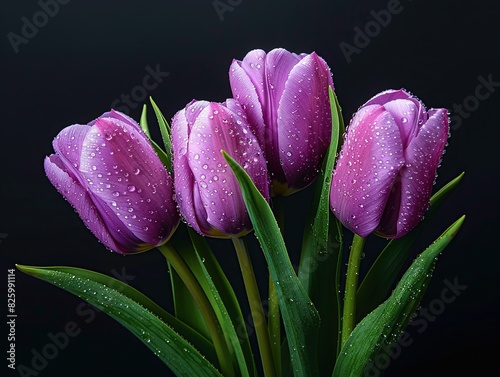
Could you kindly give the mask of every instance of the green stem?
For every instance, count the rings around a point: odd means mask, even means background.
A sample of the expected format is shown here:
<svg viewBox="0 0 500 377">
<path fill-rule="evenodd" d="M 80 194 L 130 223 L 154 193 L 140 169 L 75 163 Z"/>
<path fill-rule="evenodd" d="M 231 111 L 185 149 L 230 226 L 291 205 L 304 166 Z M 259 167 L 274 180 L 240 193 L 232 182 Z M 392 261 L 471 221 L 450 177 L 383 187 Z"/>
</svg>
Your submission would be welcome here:
<svg viewBox="0 0 500 377">
<path fill-rule="evenodd" d="M 248 251 L 244 242 L 241 238 L 232 238 L 233 243 L 236 251 L 247 295 L 256 333 L 264 372 L 264 376 L 268 377 L 275 376 L 275 369 L 271 345 L 267 328 L 266 320 L 259 292 L 257 283 Z"/>
<path fill-rule="evenodd" d="M 269 271 L 269 290 L 268 294 L 269 300 L 268 306 L 269 310 L 268 315 L 268 330 L 271 343 L 271 348 L 275 364 L 277 377 L 282 375 L 281 366 L 281 322 L 280 311 L 276 287 Z M 278 224 L 282 236 L 284 237 L 284 227 L 285 223 L 284 218 L 284 198 L 280 196 L 273 198 L 273 212 Z"/>
<path fill-rule="evenodd" d="M 212 307 L 200 284 L 186 263 L 173 247 L 168 244 L 157 247 L 175 270 L 191 294 L 197 305 L 205 321 L 211 336 L 217 355 L 220 365 L 221 371 L 224 376 L 234 376 L 234 372 L 228 348 L 220 324 Z"/>
<path fill-rule="evenodd" d="M 356 307 L 356 297 L 360 264 L 361 259 L 365 242 L 365 239 L 355 234 L 353 240 L 351 247 L 347 269 L 346 283 L 345 288 L 344 305 L 342 321 L 342 326 L 341 347 L 345 344 L 349 336 L 355 327 Z"/>
</svg>

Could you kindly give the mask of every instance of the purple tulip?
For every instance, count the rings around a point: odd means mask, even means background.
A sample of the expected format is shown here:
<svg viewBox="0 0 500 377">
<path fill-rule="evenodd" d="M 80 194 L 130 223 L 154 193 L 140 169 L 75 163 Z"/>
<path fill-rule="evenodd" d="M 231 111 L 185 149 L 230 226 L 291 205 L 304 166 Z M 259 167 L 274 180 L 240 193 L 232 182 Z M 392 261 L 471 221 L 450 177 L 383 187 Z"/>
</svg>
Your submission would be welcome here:
<svg viewBox="0 0 500 377">
<path fill-rule="evenodd" d="M 312 183 L 317 175 L 331 138 L 331 117 L 328 92 L 328 87 L 333 85 L 332 77 L 326 62 L 315 53 L 298 55 L 282 49 L 274 49 L 267 54 L 261 50 L 250 51 L 242 61 L 233 60 L 229 74 L 231 87 L 234 98 L 241 103 L 246 113 L 251 128 L 265 152 L 272 184 L 273 194 L 288 195 L 305 187 Z"/>
<path fill-rule="evenodd" d="M 266 164 L 262 151 L 254 135 L 250 132 L 248 124 L 239 104 L 229 98 L 224 104 L 204 101 L 192 101 L 184 109 L 177 112 L 172 121 L 172 136 L 173 158 L 175 177 L 174 181 L 176 197 L 181 214 L 190 226 L 203 235 L 222 238 L 244 235 L 253 229 L 236 179 L 221 152 L 223 149 L 242 166 L 253 180 L 256 186 L 266 199 L 269 199 L 269 185 Z"/>
<path fill-rule="evenodd" d="M 142 252 L 165 243 L 170 237 L 179 223 L 179 217 L 173 197 L 173 182 L 149 141 L 135 121 L 122 113 L 112 110 L 86 125 L 72 125 L 62 130 L 53 141 L 55 153 L 45 158 L 44 165 L 46 173 L 50 181 L 56 188 L 73 206 L 92 233 L 108 248 L 119 253 L 126 254 Z"/>
<path fill-rule="evenodd" d="M 446 109 L 431 109 L 427 112 L 422 102 L 401 89 L 384 91 L 371 99 L 361 107 L 352 119 L 333 175 L 330 196 L 331 209 L 344 226 L 361 237 L 365 237 L 372 232 L 387 238 L 397 238 L 406 234 L 421 221 L 428 207 L 433 185 L 449 132 L 449 121 Z"/>
</svg>

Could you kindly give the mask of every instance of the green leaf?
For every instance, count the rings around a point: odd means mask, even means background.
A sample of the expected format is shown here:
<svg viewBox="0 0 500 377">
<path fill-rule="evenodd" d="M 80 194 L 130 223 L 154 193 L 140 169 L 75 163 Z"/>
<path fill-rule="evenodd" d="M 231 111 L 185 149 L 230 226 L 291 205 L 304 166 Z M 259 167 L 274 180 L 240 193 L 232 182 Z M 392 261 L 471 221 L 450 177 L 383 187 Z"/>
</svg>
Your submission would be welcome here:
<svg viewBox="0 0 500 377">
<path fill-rule="evenodd" d="M 221 376 L 215 367 L 192 345 L 196 344 L 200 349 L 213 354 L 213 345 L 203 337 L 170 315 L 147 297 L 133 288 L 111 277 L 87 270 L 68 267 L 37 267 L 16 265 L 20 271 L 55 285 L 85 300 L 119 322 L 145 344 L 149 348 L 178 376 Z M 181 336 L 181 331 L 185 337 Z"/>
<path fill-rule="evenodd" d="M 237 366 L 242 376 L 257 376 L 257 371 L 242 312 L 235 294 L 232 288 L 216 258 L 205 239 L 190 228 L 187 228 L 192 245 L 192 248 L 184 248 L 182 255 L 186 262 L 192 270 L 195 275 L 199 277 L 200 284 L 213 307 L 224 333 L 230 344 L 229 348 L 232 352 L 233 363 Z"/>
<path fill-rule="evenodd" d="M 205 322 L 197 304 L 193 297 L 179 275 L 167 260 L 172 289 L 172 294 L 174 305 L 175 316 L 180 320 L 204 336 L 208 339 L 211 339 L 210 332 Z"/>
<path fill-rule="evenodd" d="M 171 172 L 172 160 L 171 156 L 170 149 L 167 149 L 167 153 L 152 139 L 150 133 L 147 120 L 147 109 L 146 105 L 143 105 L 140 121 L 140 126 L 143 131 L 148 138 L 155 151 L 163 164 L 169 172 Z M 156 113 L 158 117 L 158 113 L 154 112 Z"/>
<path fill-rule="evenodd" d="M 340 108 L 336 106 L 336 98 L 331 88 L 329 88 L 332 119 L 332 123 L 331 142 L 323 162 L 323 166 L 317 179 L 315 186 L 313 201 L 309 212 L 303 239 L 301 256 L 299 268 L 299 278 L 307 292 L 311 295 L 316 289 L 316 280 L 318 275 L 317 262 L 318 256 L 328 252 L 329 234 L 329 217 L 330 213 L 329 202 L 329 198 L 331 178 L 333 170 L 339 135 L 339 124 L 341 117 Z"/>
<path fill-rule="evenodd" d="M 150 101 L 152 105 L 154 111 L 157 118 L 161 134 L 165 149 L 164 150 L 168 158 L 168 165 L 166 165 L 168 171 L 172 172 L 172 150 L 170 134 L 170 127 L 166 119 L 151 96 Z"/>
<path fill-rule="evenodd" d="M 160 159 L 160 160 L 167 169 L 167 171 L 172 164 L 171 160 L 171 156 L 167 155 L 161 148 L 154 140 L 150 139 L 150 141 L 155 151 Z"/>
<path fill-rule="evenodd" d="M 158 156 L 163 165 L 168 168 L 171 164 L 171 159 L 159 145 L 147 134 L 145 135 L 147 135 L 152 146 L 154 150 Z"/>
<path fill-rule="evenodd" d="M 143 107 L 140 120 L 140 126 L 143 131 L 148 138 L 154 149 L 157 154 L 162 162 L 166 167 L 171 165 L 171 159 L 165 152 L 151 137 L 148 125 L 147 118 L 147 107 L 144 103 Z"/>
<path fill-rule="evenodd" d="M 339 142 L 339 130 L 344 128 L 341 111 L 336 95 L 330 86 L 329 90 L 332 124 L 331 141 L 315 186 L 313 201 L 309 213 L 303 238 L 302 249 L 299 267 L 299 279 L 316 307 L 322 320 L 319 335 L 319 341 L 318 348 L 320 364 L 320 375 L 325 375 L 333 369 L 335 358 L 338 352 L 337 345 L 341 315 L 340 310 L 341 306 L 339 294 L 340 270 L 340 263 L 342 248 L 342 238 L 341 227 L 338 222 L 331 214 L 329 202 L 330 194 L 330 186 L 332 174 Z"/>
<path fill-rule="evenodd" d="M 261 247 L 263 251 L 273 280 L 275 284 L 290 352 L 290 357 L 294 376 L 318 375 L 317 352 L 317 344 L 319 324 L 319 315 L 295 273 L 283 240 L 280 230 L 267 201 L 256 188 L 251 179 L 242 167 L 223 150 L 223 155 L 234 173 L 240 185 L 248 213 Z"/>
<path fill-rule="evenodd" d="M 357 296 L 357 319 L 360 320 L 379 305 L 381 302 L 387 298 L 397 279 L 412 250 L 411 247 L 427 225 L 431 222 L 437 211 L 441 206 L 445 200 L 457 186 L 460 182 L 464 174 L 464 172 L 443 187 L 437 193 L 433 195 L 430 201 L 430 208 L 422 222 L 409 233 L 405 236 L 397 239 L 391 240 L 384 249 L 373 264 L 358 289 Z"/>
<path fill-rule="evenodd" d="M 151 137 L 147 121 L 147 107 L 144 103 L 142 110 L 140 120 L 140 126 L 143 131 L 150 140 L 151 140 Z"/>
<path fill-rule="evenodd" d="M 390 344 L 396 341 L 404 328 L 408 325 L 412 314 L 419 304 L 427 287 L 438 256 L 454 237 L 463 223 L 465 216 L 462 216 L 445 231 L 441 236 L 416 258 L 404 275 L 389 298 L 363 319 L 355 328 L 342 349 L 334 369 L 333 377 L 360 377 L 366 375 L 367 369 L 372 367 L 371 362 L 380 351 L 382 346 Z"/>
</svg>

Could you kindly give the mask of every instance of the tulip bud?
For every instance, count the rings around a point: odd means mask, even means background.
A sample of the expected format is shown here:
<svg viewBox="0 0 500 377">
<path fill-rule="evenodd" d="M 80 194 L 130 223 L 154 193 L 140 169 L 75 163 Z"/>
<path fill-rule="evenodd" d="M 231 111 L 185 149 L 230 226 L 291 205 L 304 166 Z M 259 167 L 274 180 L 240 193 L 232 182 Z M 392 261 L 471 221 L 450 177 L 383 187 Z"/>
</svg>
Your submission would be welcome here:
<svg viewBox="0 0 500 377">
<path fill-rule="evenodd" d="M 240 188 L 235 176 L 221 153 L 223 149 L 244 168 L 265 198 L 269 200 L 269 185 L 266 164 L 262 151 L 254 135 L 250 132 L 248 124 L 239 104 L 230 98 L 224 104 L 204 101 L 192 101 L 184 109 L 177 112 L 172 121 L 172 139 L 175 191 L 180 213 L 191 227 L 203 235 L 221 238 L 242 236 L 250 231 L 252 227 L 242 196 Z"/>
<path fill-rule="evenodd" d="M 92 233 L 108 248 L 122 254 L 129 254 L 145 251 L 165 243 L 173 233 L 179 222 L 179 217 L 173 197 L 173 182 L 149 141 L 135 121 L 122 113 L 112 110 L 86 125 L 72 125 L 62 130 L 53 141 L 55 153 L 45 158 L 44 165 L 46 173 L 50 181 L 56 188 L 73 206 Z"/>
<path fill-rule="evenodd" d="M 328 87 L 333 85 L 332 77 L 326 62 L 315 53 L 298 55 L 282 49 L 274 49 L 267 54 L 261 50 L 250 51 L 242 61 L 233 60 L 229 74 L 231 87 L 234 98 L 242 104 L 252 129 L 264 151 L 268 164 L 273 194 L 287 195 L 304 188 L 313 182 L 317 175 L 331 138 L 331 115 L 329 102 Z"/>
<path fill-rule="evenodd" d="M 332 211 L 345 227 L 363 237 L 373 232 L 387 238 L 398 238 L 406 234 L 421 221 L 429 205 L 433 185 L 449 132 L 449 121 L 446 109 L 432 109 L 427 112 L 422 102 L 401 89 L 382 92 L 371 99 L 359 109 L 351 121 L 337 164 L 333 173 L 330 197 L 330 203 Z"/>
</svg>

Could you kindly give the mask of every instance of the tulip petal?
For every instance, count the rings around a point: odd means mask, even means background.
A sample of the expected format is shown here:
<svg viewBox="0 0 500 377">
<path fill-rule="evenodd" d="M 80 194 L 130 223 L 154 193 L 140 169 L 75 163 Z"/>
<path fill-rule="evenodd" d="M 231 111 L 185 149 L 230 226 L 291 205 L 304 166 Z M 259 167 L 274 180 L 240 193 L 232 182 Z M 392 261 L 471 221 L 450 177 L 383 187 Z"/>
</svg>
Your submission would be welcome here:
<svg viewBox="0 0 500 377">
<path fill-rule="evenodd" d="M 346 139 L 333 174 L 330 201 L 333 212 L 337 217 L 347 228 L 364 238 L 376 228 L 380 221 L 390 193 L 388 188 L 392 187 L 399 171 L 404 164 L 402 144 L 399 128 L 391 114 L 378 105 L 369 105 L 360 109 L 354 117 L 349 127 Z"/>
<path fill-rule="evenodd" d="M 143 134 L 141 128 L 134 119 L 123 113 L 116 111 L 112 109 L 112 110 L 109 111 L 104 113 L 99 117 L 88 123 L 88 126 L 92 126 L 95 125 L 96 121 L 102 118 L 110 118 L 119 120 L 135 128 L 139 133 Z"/>
<path fill-rule="evenodd" d="M 260 103 L 265 103 L 266 99 L 265 78 L 265 73 L 266 55 L 265 51 L 260 49 L 256 49 L 247 53 L 242 61 L 235 61 L 236 65 L 237 63 L 245 73 L 258 94 L 258 99 Z"/>
<path fill-rule="evenodd" d="M 291 70 L 280 100 L 277 117 L 278 128 L 279 157 L 286 180 L 290 186 L 300 189 L 311 183 L 316 176 L 331 137 L 331 117 L 329 99 L 327 95 L 329 86 L 334 86 L 327 64 L 313 52 L 301 60 Z"/>
<path fill-rule="evenodd" d="M 266 132 L 262 107 L 261 97 L 263 96 L 263 84 L 258 87 L 254 84 L 250 75 L 240 66 L 244 63 L 234 60 L 230 68 L 229 76 L 232 93 L 234 98 L 242 105 L 253 133 L 257 136 L 258 140 L 264 140 Z M 263 80 L 263 73 L 262 76 L 259 82 Z"/>
<path fill-rule="evenodd" d="M 268 116 L 275 122 L 277 121 L 276 115 L 280 100 L 292 70 L 304 57 L 304 55 L 298 55 L 281 48 L 270 51 L 267 55 L 265 68 L 266 72 L 265 77 L 268 90 L 269 90 L 266 103 L 271 112 Z"/>
<path fill-rule="evenodd" d="M 186 118 L 186 109 L 182 109 L 176 113 L 172 119 L 171 125 L 172 129 L 172 145 L 173 155 L 174 177 L 174 181 L 176 193 L 176 201 L 183 216 L 189 225 L 197 230 L 195 213 L 192 193 L 194 184 L 194 178 L 189 168 L 189 162 L 187 152 L 189 124 Z"/>
<path fill-rule="evenodd" d="M 199 116 L 199 115 L 210 103 L 209 101 L 205 101 L 201 100 L 200 101 L 196 100 L 193 99 L 186 107 L 185 114 L 185 120 L 187 124 L 186 132 L 191 130 L 192 127 L 194 123 Z"/>
<path fill-rule="evenodd" d="M 84 189 L 87 185 L 87 181 L 79 169 L 81 164 L 80 160 L 85 139 L 92 128 L 87 125 L 75 125 L 64 128 L 53 141 L 54 149 L 57 155 L 52 158 L 60 167 L 75 183 L 80 185 L 81 189 L 86 193 L 86 206 L 92 206 L 93 210 L 99 218 L 99 222 L 94 218 L 93 223 L 98 225 L 88 225 L 89 228 L 100 240 L 99 235 L 103 234 L 101 240 L 105 245 L 114 250 L 121 253 L 136 252 L 137 246 L 141 241 L 132 235 L 128 230 L 123 228 L 123 224 L 115 219 L 116 218 L 106 206 L 103 206 L 99 199 Z M 90 218 L 88 214 L 89 210 L 82 206 L 81 213 L 82 219 Z M 66 198 L 76 208 L 80 208 L 81 205 L 77 207 L 67 196 Z M 100 226 L 103 227 L 102 231 L 96 228 Z M 76 211 L 80 214 L 80 209 Z M 107 238 L 104 233 L 108 234 Z"/>
<path fill-rule="evenodd" d="M 88 190 L 98 198 L 103 211 L 111 213 L 108 220 L 110 228 L 112 227 L 125 238 L 140 244 L 158 245 L 164 243 L 175 227 L 178 221 L 175 209 L 171 204 L 173 189 L 170 178 L 148 141 L 144 137 L 140 128 L 134 127 L 118 119 L 110 118 L 99 118 L 88 133 L 81 153 L 80 164 L 80 172 L 87 181 Z"/>
<path fill-rule="evenodd" d="M 188 224 L 198 232 L 204 234 L 211 230 L 211 226 L 206 220 L 206 212 L 200 199 L 198 191 L 198 187 L 190 167 L 188 151 L 189 134 L 194 123 L 201 112 L 205 108 L 209 105 L 209 101 L 198 101 L 192 100 L 186 107 L 175 114 L 172 120 L 172 143 L 176 198 L 180 211 Z"/>
<path fill-rule="evenodd" d="M 372 105 L 374 104 L 383 105 L 391 101 L 404 99 L 411 100 L 412 98 L 411 94 L 402 89 L 397 90 L 391 89 L 389 90 L 383 91 L 379 93 L 366 102 L 363 106 Z"/>
<path fill-rule="evenodd" d="M 199 200 L 203 203 L 203 207 L 206 211 L 207 221 L 212 227 L 225 234 L 235 235 L 252 228 L 248 217 L 238 184 L 220 151 L 225 150 L 243 166 L 252 177 L 256 177 L 258 173 L 263 175 L 267 181 L 267 173 L 262 153 L 255 138 L 250 131 L 237 123 L 237 118 L 230 110 L 219 104 L 213 103 L 204 109 L 191 130 L 188 157 L 190 166 L 199 195 Z"/>
<path fill-rule="evenodd" d="M 390 102 L 398 103 L 404 100 L 413 102 L 418 113 L 418 129 L 427 119 L 427 113 L 423 103 L 410 93 L 403 89 L 396 90 L 390 89 L 392 90 L 387 90 L 380 93 L 371 98 L 364 106 L 369 105 L 375 104 L 384 105 L 384 106 Z M 393 114 L 397 122 L 400 114 Z M 408 142 L 404 142 L 405 148 Z M 405 115 L 402 115 L 401 118 L 405 117 Z M 408 137 L 405 139 L 408 140 Z"/>
<path fill-rule="evenodd" d="M 53 147 L 56 153 L 63 162 L 68 174 L 75 180 L 80 180 L 81 178 L 78 169 L 80 165 L 80 156 L 84 139 L 91 128 L 86 125 L 73 125 L 65 128 L 59 133 L 53 141 Z M 84 186 L 86 182 L 79 182 Z"/>
<path fill-rule="evenodd" d="M 413 100 L 394 100 L 384 104 L 384 108 L 391 113 L 395 120 L 395 121 L 399 128 L 403 144 L 403 148 L 405 150 L 410 140 L 411 140 L 416 136 L 422 123 L 418 124 L 421 122 L 420 117 L 421 105 L 417 101 L 417 105 Z"/>
<path fill-rule="evenodd" d="M 122 252 L 121 248 L 114 240 L 108 231 L 106 226 L 92 202 L 90 195 L 78 181 L 74 179 L 68 171 L 64 163 L 58 155 L 52 155 L 44 159 L 44 166 L 47 177 L 60 194 L 70 203 L 77 212 L 89 230 L 107 247 L 118 252 Z"/>
<path fill-rule="evenodd" d="M 410 143 L 405 152 L 406 165 L 402 168 L 400 173 L 401 179 L 401 199 L 400 210 L 395 213 L 399 214 L 397 221 L 397 230 L 393 237 L 400 237 L 408 232 L 421 221 L 429 205 L 432 189 L 436 176 L 436 172 L 442 156 L 445 145 L 447 141 L 449 130 L 449 122 L 446 109 L 429 110 L 429 118 L 426 123 L 422 126 L 418 134 Z"/>
<path fill-rule="evenodd" d="M 264 147 L 266 155 L 268 159 L 269 169 L 273 180 L 281 183 L 287 181 L 281 166 L 280 158 L 279 141 L 278 110 L 285 87 L 291 71 L 294 67 L 303 57 L 281 48 L 271 50 L 267 55 L 265 69 L 265 101 L 263 101 L 263 115 L 266 126 L 264 138 L 259 140 Z"/>
</svg>

